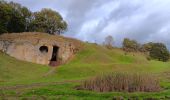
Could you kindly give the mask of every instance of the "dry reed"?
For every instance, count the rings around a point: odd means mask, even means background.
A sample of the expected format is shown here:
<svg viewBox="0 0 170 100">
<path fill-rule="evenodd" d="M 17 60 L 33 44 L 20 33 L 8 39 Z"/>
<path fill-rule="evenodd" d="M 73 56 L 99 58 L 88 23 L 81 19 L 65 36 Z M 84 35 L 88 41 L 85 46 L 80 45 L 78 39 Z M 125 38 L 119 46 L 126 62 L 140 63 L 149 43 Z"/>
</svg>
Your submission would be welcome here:
<svg viewBox="0 0 170 100">
<path fill-rule="evenodd" d="M 110 92 L 115 91 L 122 92 L 155 92 L 160 90 L 159 82 L 157 78 L 152 75 L 148 74 L 137 74 L 119 73 L 108 73 L 110 74 L 105 74 L 94 77 L 90 79 L 84 81 L 81 85 L 77 87 L 77 89 L 90 90 L 90 91 L 105 92 Z"/>
</svg>

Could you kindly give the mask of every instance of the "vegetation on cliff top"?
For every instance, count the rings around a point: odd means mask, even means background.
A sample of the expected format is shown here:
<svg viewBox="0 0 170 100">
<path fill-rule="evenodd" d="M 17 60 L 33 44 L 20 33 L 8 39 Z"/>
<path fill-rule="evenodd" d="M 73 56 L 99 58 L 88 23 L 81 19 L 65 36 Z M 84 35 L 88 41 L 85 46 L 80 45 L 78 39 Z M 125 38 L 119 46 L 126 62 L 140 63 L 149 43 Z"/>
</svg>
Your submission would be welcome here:
<svg viewBox="0 0 170 100">
<path fill-rule="evenodd" d="M 31 12 L 28 8 L 21 5 L 17 3 L 11 2 L 7 2 L 3 0 L 1 0 L 0 3 L 0 34 L 5 33 L 25 32 L 43 32 L 51 34 L 60 34 L 64 32 L 67 28 L 67 24 L 63 19 L 61 15 L 57 12 L 50 9 L 45 8 L 40 11 L 36 12 Z"/>
</svg>

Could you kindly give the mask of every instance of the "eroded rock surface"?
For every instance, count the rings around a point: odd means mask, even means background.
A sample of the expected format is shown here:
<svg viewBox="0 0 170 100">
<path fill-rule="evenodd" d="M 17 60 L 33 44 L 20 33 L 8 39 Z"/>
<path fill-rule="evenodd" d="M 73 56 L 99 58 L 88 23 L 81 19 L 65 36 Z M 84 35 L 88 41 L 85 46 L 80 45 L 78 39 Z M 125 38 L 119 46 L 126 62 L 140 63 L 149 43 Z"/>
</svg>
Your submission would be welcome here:
<svg viewBox="0 0 170 100">
<path fill-rule="evenodd" d="M 78 40 L 68 39 L 70 38 L 65 38 L 61 36 L 54 36 L 43 33 L 16 33 L 12 34 L 5 34 L 0 36 L 0 50 L 7 54 L 20 60 L 22 60 L 39 64 L 43 64 L 47 65 L 50 64 L 51 61 L 56 61 L 61 63 L 61 64 L 66 62 L 71 58 L 72 58 L 77 51 L 78 51 L 78 47 L 75 46 L 78 45 L 74 43 L 78 42 Z"/>
</svg>

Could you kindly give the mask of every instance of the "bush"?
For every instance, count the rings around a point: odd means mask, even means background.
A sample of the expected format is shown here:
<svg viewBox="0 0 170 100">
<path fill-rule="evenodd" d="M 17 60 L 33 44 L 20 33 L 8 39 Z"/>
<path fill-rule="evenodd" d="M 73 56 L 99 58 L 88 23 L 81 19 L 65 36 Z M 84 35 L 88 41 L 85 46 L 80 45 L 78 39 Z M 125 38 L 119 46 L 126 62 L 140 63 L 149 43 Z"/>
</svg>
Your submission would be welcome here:
<svg viewBox="0 0 170 100">
<path fill-rule="evenodd" d="M 168 50 L 166 46 L 162 43 L 154 43 L 152 46 L 152 47 L 150 51 L 150 57 L 154 59 L 156 59 L 160 61 L 164 61 L 165 62 L 169 60 L 170 55 Z"/>
<path fill-rule="evenodd" d="M 118 73 L 108 73 L 110 74 L 96 76 L 96 77 L 86 80 L 79 86 L 76 88 L 78 89 L 94 91 L 101 92 L 110 92 L 114 91 L 123 92 L 152 92 L 159 91 L 160 89 L 159 83 L 157 79 L 151 75 L 147 74 L 136 74 Z"/>
<path fill-rule="evenodd" d="M 169 52 L 165 44 L 161 43 L 157 43 L 149 42 L 150 43 L 143 44 L 140 51 L 145 53 L 146 55 L 150 57 L 150 61 L 152 59 L 160 60 L 158 61 L 164 61 L 165 62 L 169 60 L 170 56 Z"/>
<path fill-rule="evenodd" d="M 136 42 L 138 41 L 134 40 L 131 40 L 127 38 L 125 38 L 122 45 L 123 45 L 123 50 L 127 52 L 137 52 L 139 50 L 140 44 Z"/>
</svg>

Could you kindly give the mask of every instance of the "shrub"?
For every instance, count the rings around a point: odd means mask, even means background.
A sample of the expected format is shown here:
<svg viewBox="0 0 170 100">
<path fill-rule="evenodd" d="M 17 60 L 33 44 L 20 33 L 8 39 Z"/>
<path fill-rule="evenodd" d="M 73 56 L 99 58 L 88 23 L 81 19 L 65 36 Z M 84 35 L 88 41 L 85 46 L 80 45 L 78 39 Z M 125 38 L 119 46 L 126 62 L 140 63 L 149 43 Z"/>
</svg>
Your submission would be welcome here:
<svg viewBox="0 0 170 100">
<path fill-rule="evenodd" d="M 129 38 L 125 38 L 123 41 L 122 46 L 123 44 L 123 50 L 127 52 L 137 52 L 139 50 L 140 44 L 135 40 L 130 40 Z"/>
<path fill-rule="evenodd" d="M 149 57 L 150 55 L 150 60 L 151 58 L 154 59 L 161 61 L 164 61 L 165 62 L 169 60 L 170 56 L 169 52 L 165 44 L 161 43 L 156 43 L 148 42 L 150 43 L 143 44 L 140 51 L 145 52 Z"/>
<path fill-rule="evenodd" d="M 108 73 L 110 74 L 101 75 L 94 77 L 90 79 L 84 81 L 81 85 L 77 87 L 77 89 L 90 90 L 90 91 L 105 92 L 110 92 L 114 91 L 123 92 L 152 92 L 159 91 L 160 89 L 159 83 L 157 79 L 153 76 L 148 74 L 137 74 L 119 73 Z"/>
<path fill-rule="evenodd" d="M 162 43 L 154 43 L 152 47 L 150 52 L 150 56 L 154 59 L 158 59 L 160 61 L 164 61 L 165 62 L 169 60 L 170 55 L 168 50 L 166 46 Z"/>
</svg>

